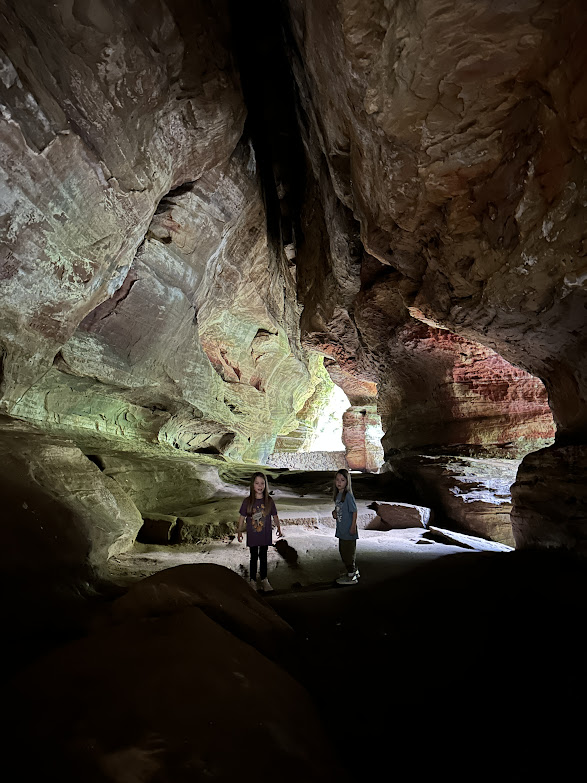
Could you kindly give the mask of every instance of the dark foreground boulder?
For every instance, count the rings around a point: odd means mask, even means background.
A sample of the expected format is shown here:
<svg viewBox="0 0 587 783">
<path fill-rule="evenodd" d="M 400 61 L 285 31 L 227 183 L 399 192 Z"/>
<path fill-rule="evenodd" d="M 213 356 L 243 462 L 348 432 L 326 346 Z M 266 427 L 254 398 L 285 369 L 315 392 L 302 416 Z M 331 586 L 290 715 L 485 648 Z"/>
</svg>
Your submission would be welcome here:
<svg viewBox="0 0 587 783">
<path fill-rule="evenodd" d="M 238 574 L 223 566 L 211 563 L 207 564 L 187 564 L 160 571 L 131 586 L 126 594 L 114 601 L 105 622 L 124 623 L 143 618 L 160 616 L 174 613 L 186 607 L 198 607 L 211 619 L 260 652 L 274 660 L 286 655 L 294 634 L 292 629 Z"/>
<path fill-rule="evenodd" d="M 170 596 L 180 596 L 179 579 L 174 587 L 151 578 L 152 593 L 139 585 L 114 607 L 115 624 L 105 625 L 86 637 L 54 651 L 21 672 L 12 683 L 10 707 L 14 732 L 11 756 L 18 764 L 20 780 L 55 778 L 64 783 L 126 781 L 146 783 L 183 783 L 211 779 L 224 782 L 265 780 L 324 782 L 345 780 L 307 693 L 288 673 L 209 617 L 211 600 L 206 607 L 205 589 L 200 589 L 201 607 L 189 603 L 190 589 L 185 590 L 187 606 L 179 601 L 171 612 Z M 235 575 L 242 585 L 233 586 L 233 599 L 226 591 L 220 609 L 242 629 L 248 618 L 256 616 L 258 628 L 269 622 L 272 609 L 253 610 L 262 601 Z M 174 570 L 196 591 L 189 574 L 208 566 L 191 566 Z M 160 598 L 158 617 L 149 608 L 149 595 Z M 216 575 L 216 587 L 223 580 Z"/>
</svg>

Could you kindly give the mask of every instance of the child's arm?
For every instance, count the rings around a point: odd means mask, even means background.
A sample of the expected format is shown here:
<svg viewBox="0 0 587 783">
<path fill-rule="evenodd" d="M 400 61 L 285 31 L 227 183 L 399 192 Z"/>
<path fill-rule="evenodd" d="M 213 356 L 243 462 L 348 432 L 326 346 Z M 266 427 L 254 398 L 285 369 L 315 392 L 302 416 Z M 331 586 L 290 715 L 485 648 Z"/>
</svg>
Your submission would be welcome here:
<svg viewBox="0 0 587 783">
<path fill-rule="evenodd" d="M 271 507 L 271 511 L 272 523 L 276 526 L 277 530 L 277 537 L 279 538 L 283 536 L 281 528 L 277 510 L 273 501 L 272 502 Z"/>
<path fill-rule="evenodd" d="M 277 514 L 278 513 L 274 514 L 272 518 L 274 523 L 277 528 L 277 536 L 278 538 L 283 537 L 283 533 L 281 529 L 280 522 Z"/>
<path fill-rule="evenodd" d="M 357 534 L 357 518 L 358 512 L 356 502 L 354 497 L 352 493 L 348 493 L 346 498 L 348 511 L 352 512 L 352 518 L 350 528 L 350 534 L 354 536 Z"/>
<path fill-rule="evenodd" d="M 239 514 L 239 518 L 237 528 L 237 540 L 242 543 L 242 538 L 243 538 L 242 534 L 246 526 L 246 518 Z"/>
</svg>

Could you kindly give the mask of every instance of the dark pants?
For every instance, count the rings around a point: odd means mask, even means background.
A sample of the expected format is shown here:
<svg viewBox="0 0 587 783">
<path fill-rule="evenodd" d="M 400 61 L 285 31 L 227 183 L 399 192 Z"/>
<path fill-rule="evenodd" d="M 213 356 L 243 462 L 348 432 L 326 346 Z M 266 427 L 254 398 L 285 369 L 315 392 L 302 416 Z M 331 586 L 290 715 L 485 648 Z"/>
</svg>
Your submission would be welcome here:
<svg viewBox="0 0 587 783">
<path fill-rule="evenodd" d="M 250 579 L 256 579 L 257 571 L 257 563 L 259 558 L 260 564 L 260 579 L 262 580 L 267 577 L 267 559 L 268 546 L 250 546 Z"/>
<path fill-rule="evenodd" d="M 347 540 L 339 539 L 339 552 L 348 573 L 353 573 L 356 569 L 356 563 L 355 559 L 356 555 L 356 540 Z"/>
</svg>

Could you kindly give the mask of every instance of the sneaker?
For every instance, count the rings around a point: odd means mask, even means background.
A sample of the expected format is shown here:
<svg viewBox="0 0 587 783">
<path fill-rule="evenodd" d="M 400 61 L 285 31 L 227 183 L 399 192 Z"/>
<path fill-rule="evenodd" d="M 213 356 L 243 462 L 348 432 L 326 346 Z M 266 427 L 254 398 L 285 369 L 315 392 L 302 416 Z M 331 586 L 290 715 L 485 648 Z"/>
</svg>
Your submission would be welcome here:
<svg viewBox="0 0 587 783">
<path fill-rule="evenodd" d="M 358 568 L 353 572 L 342 572 L 339 577 L 350 576 L 354 574 L 358 578 L 360 577 L 360 573 Z"/>
<path fill-rule="evenodd" d="M 259 589 L 265 592 L 269 592 L 274 590 L 273 589 L 269 582 L 267 578 L 264 579 L 260 581 Z"/>
<path fill-rule="evenodd" d="M 254 579 L 249 579 L 248 583 L 252 589 L 256 591 L 258 589 L 257 586 L 257 581 Z"/>
<path fill-rule="evenodd" d="M 342 585 L 349 585 L 358 583 L 358 578 L 356 570 L 355 572 L 346 574 L 340 577 L 336 581 L 336 583 Z"/>
</svg>

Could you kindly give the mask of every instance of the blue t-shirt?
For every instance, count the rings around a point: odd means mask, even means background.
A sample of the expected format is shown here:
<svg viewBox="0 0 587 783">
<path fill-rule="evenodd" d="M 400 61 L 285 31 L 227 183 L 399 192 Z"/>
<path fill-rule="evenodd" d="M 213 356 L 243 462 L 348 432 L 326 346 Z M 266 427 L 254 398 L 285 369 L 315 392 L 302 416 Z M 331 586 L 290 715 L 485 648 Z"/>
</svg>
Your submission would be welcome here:
<svg viewBox="0 0 587 783">
<path fill-rule="evenodd" d="M 336 529 L 335 536 L 340 539 L 347 540 L 354 540 L 358 539 L 358 528 L 354 535 L 350 533 L 353 515 L 357 510 L 355 499 L 351 492 L 347 492 L 345 499 L 342 502 L 342 492 L 339 492 L 335 501 L 336 519 Z"/>
</svg>

